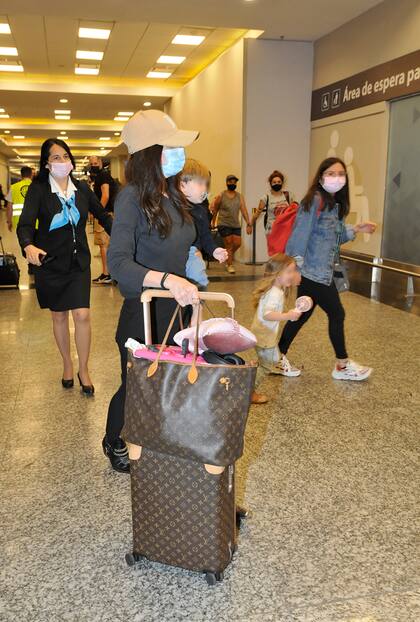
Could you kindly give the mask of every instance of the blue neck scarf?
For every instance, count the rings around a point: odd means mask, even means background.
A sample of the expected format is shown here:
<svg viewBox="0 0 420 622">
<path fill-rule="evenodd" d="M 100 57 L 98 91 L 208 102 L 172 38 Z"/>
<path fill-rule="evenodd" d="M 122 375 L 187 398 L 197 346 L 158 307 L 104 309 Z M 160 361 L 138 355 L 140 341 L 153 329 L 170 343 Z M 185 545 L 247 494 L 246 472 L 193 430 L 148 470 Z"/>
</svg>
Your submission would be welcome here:
<svg viewBox="0 0 420 622">
<path fill-rule="evenodd" d="M 72 196 L 66 200 L 59 195 L 57 195 L 62 205 L 62 211 L 54 216 L 51 222 L 50 226 L 49 231 L 62 227 L 70 223 L 72 226 L 76 226 L 80 218 L 80 214 L 76 206 L 75 197 L 74 191 Z"/>
</svg>

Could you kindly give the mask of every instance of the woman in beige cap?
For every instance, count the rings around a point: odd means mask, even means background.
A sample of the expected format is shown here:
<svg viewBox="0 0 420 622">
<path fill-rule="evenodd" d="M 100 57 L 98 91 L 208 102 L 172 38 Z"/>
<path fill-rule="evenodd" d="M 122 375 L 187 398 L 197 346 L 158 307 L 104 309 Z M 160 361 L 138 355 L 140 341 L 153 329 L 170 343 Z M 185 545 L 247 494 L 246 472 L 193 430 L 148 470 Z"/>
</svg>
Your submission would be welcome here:
<svg viewBox="0 0 420 622">
<path fill-rule="evenodd" d="M 198 136 L 198 132 L 178 130 L 171 118 L 161 111 L 150 110 L 137 112 L 127 123 L 122 132 L 122 139 L 127 146 L 130 156 L 126 169 L 127 184 L 117 197 L 114 210 L 113 232 L 108 253 L 108 264 L 112 278 L 117 281 L 124 300 L 117 329 L 116 338 L 121 358 L 122 383 L 110 402 L 103 449 L 115 471 L 129 472 L 128 450 L 120 435 L 124 422 L 127 352 L 124 344 L 129 337 L 144 341 L 143 317 L 140 295 L 144 287 L 167 288 L 181 307 L 199 302 L 197 287 L 184 278 L 189 251 L 196 238 L 195 226 L 188 211 L 185 196 L 178 190 L 174 176 L 182 170 L 185 162 L 184 147 L 192 143 Z M 154 299 L 152 334 L 154 343 L 161 343 L 177 302 L 170 299 Z M 176 324 L 172 334 L 180 329 Z"/>
</svg>

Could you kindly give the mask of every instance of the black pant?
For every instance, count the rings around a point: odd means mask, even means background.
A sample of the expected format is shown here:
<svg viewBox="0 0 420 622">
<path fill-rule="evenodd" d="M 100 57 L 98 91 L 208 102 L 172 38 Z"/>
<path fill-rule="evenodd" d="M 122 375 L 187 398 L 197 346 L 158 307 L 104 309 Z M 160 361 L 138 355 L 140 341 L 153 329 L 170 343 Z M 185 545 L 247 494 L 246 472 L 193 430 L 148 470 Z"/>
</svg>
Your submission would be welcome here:
<svg viewBox="0 0 420 622">
<path fill-rule="evenodd" d="M 334 280 L 329 286 L 315 282 L 302 276 L 302 281 L 298 288 L 298 296 L 309 296 L 313 299 L 314 305 L 310 311 L 302 314 L 298 320 L 293 322 L 288 321 L 285 326 L 282 333 L 279 344 L 279 348 L 282 354 L 286 354 L 293 340 L 301 328 L 311 316 L 317 304 L 327 314 L 329 323 L 329 336 L 337 359 L 347 359 L 347 354 L 344 333 L 344 324 L 345 312 L 335 285 Z"/>
<path fill-rule="evenodd" d="M 127 350 L 124 345 L 129 337 L 144 343 L 143 307 L 139 299 L 124 300 L 121 311 L 116 336 L 116 341 L 120 352 L 121 368 L 121 385 L 112 398 L 109 407 L 106 428 L 107 440 L 112 443 L 120 436 L 124 423 L 124 413 L 126 390 L 127 364 Z M 151 304 L 152 332 L 152 342 L 158 344 L 162 341 L 176 306 L 175 301 L 170 299 L 154 299 Z M 173 343 L 173 336 L 180 328 L 177 318 L 167 343 Z M 189 307 L 183 314 L 185 325 L 189 322 Z"/>
</svg>

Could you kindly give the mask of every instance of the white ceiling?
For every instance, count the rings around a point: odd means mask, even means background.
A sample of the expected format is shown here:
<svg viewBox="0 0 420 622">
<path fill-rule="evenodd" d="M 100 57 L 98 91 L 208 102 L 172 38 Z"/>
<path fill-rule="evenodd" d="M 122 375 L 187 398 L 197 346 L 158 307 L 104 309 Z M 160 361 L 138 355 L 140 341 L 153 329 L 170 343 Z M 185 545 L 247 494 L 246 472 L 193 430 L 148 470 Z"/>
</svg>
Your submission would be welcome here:
<svg viewBox="0 0 420 622">
<path fill-rule="evenodd" d="M 78 17 L 85 20 L 98 20 L 123 23 L 144 22 L 191 25 L 207 28 L 236 28 L 265 30 L 265 36 L 269 38 L 277 38 L 281 36 L 290 39 L 315 40 L 378 4 L 382 0 L 355 0 L 336 2 L 329 0 L 207 0 L 143 0 L 119 2 L 113 0 L 102 0 L 98 3 L 75 0 L 68 2 L 54 2 L 26 0 L 2 0 L 1 10 L 3 14 L 32 16 L 41 14 L 69 18 Z"/>
<path fill-rule="evenodd" d="M 77 0 L 67 3 L 26 0 L 1 0 L 0 22 L 10 22 L 12 35 L 0 35 L 0 46 L 16 46 L 19 53 L 18 60 L 26 70 L 20 74 L 0 73 L 0 108 L 5 108 L 11 119 L 0 119 L 0 139 L 8 144 L 0 143 L 0 151 L 9 155 L 11 149 L 29 160 L 37 156 L 40 142 L 50 136 L 59 135 L 60 130 L 67 130 L 72 149 L 79 154 L 98 152 L 101 143 L 114 148 L 120 140 L 113 134 L 123 125 L 112 120 L 119 111 L 135 111 L 142 107 L 145 100 L 151 101 L 153 107 L 162 109 L 165 102 L 181 87 L 251 29 L 264 31 L 262 38 L 279 38 L 305 40 L 315 40 L 378 4 L 380 0 L 354 0 L 332 4 L 330 0 L 153 0 L 131 0 L 122 3 L 114 0 L 101 0 L 100 4 Z M 98 63 L 75 60 L 76 49 L 104 52 L 98 77 L 74 76 L 75 62 L 90 65 Z M 155 68 L 157 59 L 162 54 L 187 56 L 181 65 L 172 68 L 173 74 L 168 80 L 147 80 L 146 73 Z M 77 38 L 79 25 L 111 29 L 108 41 Z M 204 34 L 206 40 L 198 47 L 171 45 L 172 38 L 179 33 Z M 71 121 L 54 121 L 54 110 L 60 108 L 71 109 Z M 113 141 L 98 143 L 98 137 L 110 135 Z M 69 100 L 65 105 L 58 102 L 63 96 Z M 24 135 L 26 139 L 13 139 L 13 135 Z M 7 128 L 11 134 L 3 134 Z"/>
</svg>

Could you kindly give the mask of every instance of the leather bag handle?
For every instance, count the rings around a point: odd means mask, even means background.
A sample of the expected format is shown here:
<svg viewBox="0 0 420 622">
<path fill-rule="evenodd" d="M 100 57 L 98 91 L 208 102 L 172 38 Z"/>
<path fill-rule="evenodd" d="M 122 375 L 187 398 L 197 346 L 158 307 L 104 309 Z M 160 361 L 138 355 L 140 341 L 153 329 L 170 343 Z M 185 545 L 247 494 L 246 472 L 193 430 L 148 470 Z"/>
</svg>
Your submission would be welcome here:
<svg viewBox="0 0 420 622">
<path fill-rule="evenodd" d="M 175 322 L 177 315 L 182 312 L 179 304 L 177 306 L 171 318 L 163 340 L 156 358 L 147 370 L 147 377 L 149 378 L 155 374 L 158 369 L 161 356 L 167 344 L 168 339 Z M 196 363 L 198 355 L 199 330 L 200 324 L 200 312 L 197 315 L 197 320 L 194 343 L 194 351 L 192 363 L 188 375 L 188 380 L 190 384 L 194 384 L 198 378 L 198 372 Z"/>
</svg>

